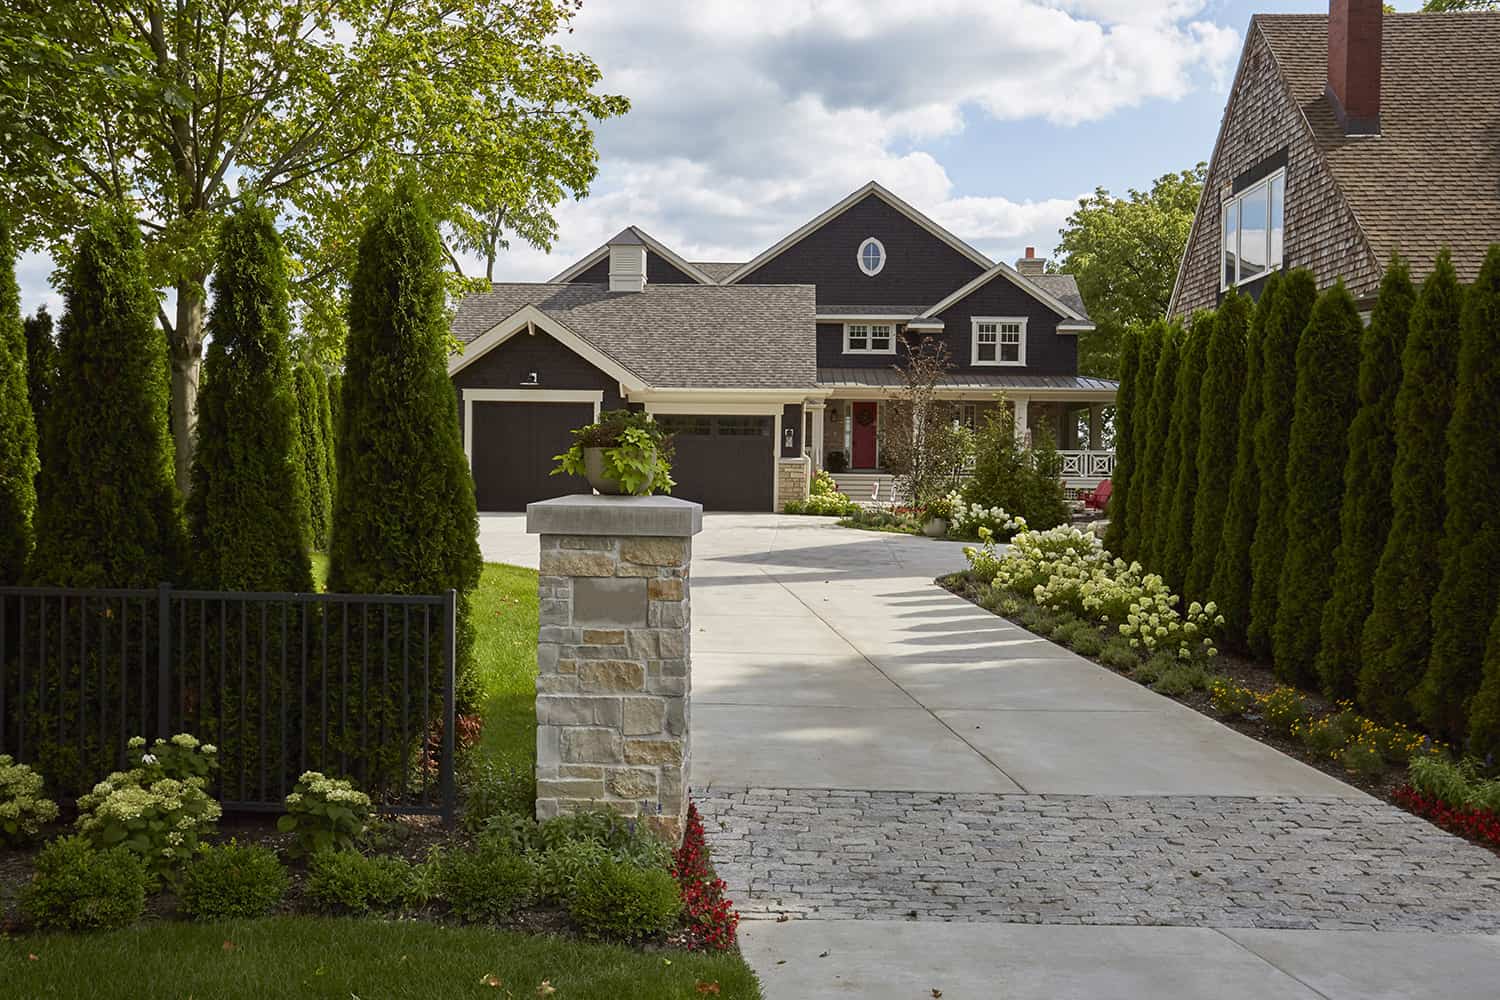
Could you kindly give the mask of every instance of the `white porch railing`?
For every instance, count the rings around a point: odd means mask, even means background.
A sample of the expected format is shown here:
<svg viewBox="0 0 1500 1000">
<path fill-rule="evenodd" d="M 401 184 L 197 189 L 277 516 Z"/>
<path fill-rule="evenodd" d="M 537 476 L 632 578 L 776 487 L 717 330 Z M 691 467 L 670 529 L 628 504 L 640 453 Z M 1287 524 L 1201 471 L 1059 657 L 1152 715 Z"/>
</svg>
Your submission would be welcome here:
<svg viewBox="0 0 1500 1000">
<path fill-rule="evenodd" d="M 1071 495 L 1091 492 L 1105 480 L 1113 476 L 1114 453 L 1110 451 L 1080 450 L 1063 450 L 1058 452 L 1061 463 L 1061 476 L 1066 491 Z"/>
</svg>

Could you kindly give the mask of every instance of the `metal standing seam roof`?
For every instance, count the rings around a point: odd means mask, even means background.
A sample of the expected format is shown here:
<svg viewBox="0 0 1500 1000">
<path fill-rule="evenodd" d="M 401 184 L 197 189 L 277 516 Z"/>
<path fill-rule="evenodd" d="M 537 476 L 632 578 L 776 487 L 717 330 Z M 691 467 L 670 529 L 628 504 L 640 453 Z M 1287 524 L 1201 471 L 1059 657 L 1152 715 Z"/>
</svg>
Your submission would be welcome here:
<svg viewBox="0 0 1500 1000">
<path fill-rule="evenodd" d="M 1042 391 L 1046 390 L 1112 392 L 1118 391 L 1118 382 L 1087 376 L 954 372 L 943 377 L 938 388 L 992 391 L 1017 390 Z M 817 370 L 819 387 L 828 388 L 893 388 L 905 385 L 901 374 L 892 367 L 866 368 L 821 367 Z"/>
<path fill-rule="evenodd" d="M 461 299 L 451 327 L 459 342 L 470 343 L 530 304 L 635 374 L 653 388 L 770 388 L 809 389 L 816 384 L 815 292 L 812 285 L 648 285 L 643 292 L 609 292 L 607 285 L 586 283 L 496 283 L 490 291 L 470 294 Z"/>
<path fill-rule="evenodd" d="M 1328 20 L 1325 15 L 1256 15 L 1252 24 L 1262 32 L 1332 174 L 1348 200 L 1381 266 L 1398 251 L 1419 275 L 1429 272 L 1439 250 L 1448 245 L 1461 279 L 1473 280 L 1491 243 L 1500 242 L 1500 12 L 1388 13 L 1383 19 L 1380 131 L 1378 137 L 1345 136 L 1326 97 Z"/>
</svg>

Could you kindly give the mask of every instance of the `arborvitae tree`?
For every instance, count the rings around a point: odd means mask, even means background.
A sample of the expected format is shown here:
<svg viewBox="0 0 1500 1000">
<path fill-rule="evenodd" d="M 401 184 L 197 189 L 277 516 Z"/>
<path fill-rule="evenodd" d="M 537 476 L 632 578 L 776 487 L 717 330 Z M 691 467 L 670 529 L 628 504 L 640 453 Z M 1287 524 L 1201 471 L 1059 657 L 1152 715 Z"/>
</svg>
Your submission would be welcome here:
<svg viewBox="0 0 1500 1000">
<path fill-rule="evenodd" d="M 1238 401 L 1235 462 L 1212 579 L 1208 593 L 1225 619 L 1221 640 L 1231 648 L 1246 651 L 1251 599 L 1251 548 L 1254 540 L 1259 501 L 1260 486 L 1255 447 L 1256 430 L 1263 404 L 1261 377 L 1263 365 L 1263 347 L 1268 320 L 1281 293 L 1282 272 L 1276 270 L 1267 279 L 1253 313 L 1245 346 L 1245 384 Z"/>
<path fill-rule="evenodd" d="M 1130 447 L 1137 391 L 1137 366 L 1139 362 L 1141 335 L 1139 329 L 1132 325 L 1125 328 L 1120 344 L 1121 360 L 1121 374 L 1116 402 L 1114 423 L 1116 454 L 1112 480 L 1113 491 L 1109 501 L 1109 521 L 1104 540 L 1105 547 L 1112 552 L 1122 554 L 1128 516 L 1130 474 L 1133 467 L 1133 455 Z"/>
<path fill-rule="evenodd" d="M 1472 702 L 1468 729 L 1469 750 L 1479 758 L 1489 760 L 1500 754 L 1500 608 L 1487 634 L 1486 650 L 1482 668 L 1482 678 L 1479 690 Z"/>
<path fill-rule="evenodd" d="M 42 449 L 46 459 L 37 478 L 37 538 L 30 576 L 40 583 L 89 587 L 147 587 L 175 577 L 182 556 L 183 540 L 180 505 L 173 477 L 173 448 L 168 423 L 168 380 L 165 337 L 157 319 L 157 297 L 148 277 L 137 225 L 127 213 L 100 210 L 76 239 L 64 286 L 65 311 L 60 325 L 58 382 L 46 412 Z"/>
<path fill-rule="evenodd" d="M 1500 244 L 1492 246 L 1476 280 L 1463 297 L 1457 384 L 1453 416 L 1448 428 L 1445 485 L 1447 506 L 1442 547 L 1443 575 L 1432 604 L 1432 649 L 1426 673 L 1412 696 L 1422 721 L 1440 734 L 1456 740 L 1468 731 L 1470 701 L 1480 686 L 1487 634 L 1485 626 L 1493 619 L 1500 590 L 1500 512 L 1487 499 L 1494 486 L 1494 449 L 1500 435 L 1500 286 Z"/>
<path fill-rule="evenodd" d="M 1167 453 L 1168 467 L 1176 470 L 1169 502 L 1168 519 L 1163 529 L 1159 522 L 1158 532 L 1164 532 L 1164 548 L 1159 559 L 1159 570 L 1170 587 L 1179 594 L 1183 591 L 1190 562 L 1194 514 L 1198 482 L 1197 458 L 1201 421 L 1201 391 L 1207 370 L 1208 349 L 1215 323 L 1214 312 L 1201 311 L 1194 315 L 1186 337 L 1179 369 L 1171 432 Z"/>
<path fill-rule="evenodd" d="M 1287 498 L 1284 515 L 1286 547 L 1279 584 L 1277 617 L 1273 635 L 1273 662 L 1279 677 L 1301 686 L 1314 679 L 1324 607 L 1331 593 L 1330 567 L 1338 540 L 1349 431 L 1358 409 L 1359 350 L 1363 324 L 1354 300 L 1341 281 L 1320 296 L 1296 353 L 1297 377 L 1293 421 L 1288 445 Z"/>
<path fill-rule="evenodd" d="M 307 496 L 287 340 L 290 328 L 285 257 L 271 211 L 260 207 L 243 208 L 222 226 L 214 273 L 212 310 L 207 320 L 210 340 L 203 370 L 187 517 L 194 579 L 207 589 L 308 592 L 313 586 L 304 518 Z"/>
<path fill-rule="evenodd" d="M 1325 692 L 1340 699 L 1354 696 L 1360 667 L 1360 635 L 1370 611 L 1374 577 L 1391 527 L 1391 486 L 1395 457 L 1395 400 L 1401 384 L 1401 357 L 1406 340 L 1415 293 L 1406 264 L 1395 258 L 1386 271 L 1371 322 L 1362 337 L 1358 382 L 1359 410 L 1350 428 L 1339 541 L 1334 557 L 1333 591 L 1324 609 L 1316 669 Z"/>
<path fill-rule="evenodd" d="M 1439 551 L 1446 514 L 1445 481 L 1447 430 L 1452 414 L 1456 386 L 1462 289 L 1446 249 L 1424 282 L 1410 319 L 1410 329 L 1402 354 L 1402 378 L 1395 405 L 1395 464 L 1392 476 L 1392 521 L 1374 577 L 1371 612 L 1362 626 L 1358 703 L 1376 719 L 1412 721 L 1415 713 L 1409 697 L 1425 670 L 1431 647 L 1431 603 L 1443 573 Z"/>
<path fill-rule="evenodd" d="M 295 393 L 298 410 L 298 427 L 301 435 L 300 452 L 303 460 L 304 478 L 307 485 L 307 523 L 313 547 L 321 551 L 326 550 L 329 543 L 328 531 L 331 515 L 332 500 L 327 473 L 327 451 L 323 436 L 324 428 L 320 387 L 320 372 L 310 364 L 304 363 L 297 367 L 295 375 Z"/>
<path fill-rule="evenodd" d="M 8 228 L 0 221 L 0 585 L 14 585 L 21 582 L 34 541 L 34 517 L 36 508 L 35 477 L 38 468 L 36 430 L 28 390 L 27 347 L 20 310 L 20 294 L 14 271 L 15 255 Z"/>
<path fill-rule="evenodd" d="M 473 637 L 468 594 L 478 583 L 481 567 L 473 486 L 459 431 L 456 398 L 446 372 L 448 332 L 444 290 L 444 257 L 435 222 L 408 182 L 403 180 L 392 195 L 380 199 L 361 238 L 350 295 L 346 366 L 338 449 L 338 494 L 333 510 L 328 588 L 333 592 L 435 594 L 455 588 L 459 593 L 460 698 L 473 698 L 468 679 Z"/>
<path fill-rule="evenodd" d="M 1159 321 L 1139 330 L 1139 355 L 1136 366 L 1136 388 L 1132 407 L 1131 436 L 1126 445 L 1130 454 L 1130 478 L 1127 487 L 1131 499 L 1125 515 L 1126 521 L 1121 556 L 1129 560 L 1141 559 L 1141 534 L 1144 497 L 1152 478 L 1147 463 L 1153 411 L 1152 402 L 1153 385 L 1164 339 L 1165 322 Z"/>
<path fill-rule="evenodd" d="M 1189 598 L 1208 598 L 1222 538 L 1237 456 L 1239 416 L 1246 377 L 1246 337 L 1253 302 L 1232 290 L 1222 301 L 1216 313 L 1207 352 L 1207 370 L 1201 394 L 1199 439 L 1196 457 L 1197 488 L 1193 515 L 1190 559 L 1183 590 Z"/>
<path fill-rule="evenodd" d="M 320 439 L 323 445 L 322 468 L 329 507 L 328 514 L 328 529 L 331 533 L 332 501 L 336 493 L 336 462 L 335 457 L 336 443 L 331 402 L 331 378 L 318 369 Z"/>
<path fill-rule="evenodd" d="M 330 438 L 330 454 L 336 457 L 338 435 L 340 431 L 342 412 L 342 375 L 336 372 L 328 376 L 328 393 L 333 434 Z"/>
<path fill-rule="evenodd" d="M 41 306 L 34 315 L 25 318 L 23 322 L 26 347 L 27 382 L 31 408 L 38 435 L 43 424 L 43 414 L 50 399 L 56 379 L 57 354 L 53 320 L 45 306 Z"/>
<path fill-rule="evenodd" d="M 1175 467 L 1168 466 L 1168 449 L 1177 384 L 1177 376 L 1184 334 L 1176 324 L 1162 327 L 1157 337 L 1160 347 L 1152 384 L 1145 457 L 1142 469 L 1144 481 L 1134 493 L 1142 505 L 1135 557 L 1150 571 L 1159 571 L 1158 559 L 1165 547 L 1163 532 L 1169 520 L 1170 492 L 1175 483 Z"/>
<path fill-rule="evenodd" d="M 1271 659 L 1282 561 L 1285 548 L 1285 521 L 1287 452 L 1294 407 L 1297 347 L 1317 297 L 1314 279 L 1307 270 L 1294 270 L 1286 274 L 1267 320 L 1262 345 L 1262 365 L 1260 375 L 1262 399 L 1255 435 L 1255 460 L 1259 483 L 1255 535 L 1251 550 L 1251 600 L 1247 642 L 1251 653 L 1263 659 Z"/>
</svg>

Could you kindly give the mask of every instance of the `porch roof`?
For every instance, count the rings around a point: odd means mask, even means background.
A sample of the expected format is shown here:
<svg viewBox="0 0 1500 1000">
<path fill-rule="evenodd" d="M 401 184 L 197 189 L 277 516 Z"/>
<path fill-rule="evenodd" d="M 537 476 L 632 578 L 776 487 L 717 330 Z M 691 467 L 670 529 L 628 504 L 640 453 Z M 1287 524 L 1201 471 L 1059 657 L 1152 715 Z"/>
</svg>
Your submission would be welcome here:
<svg viewBox="0 0 1500 1000">
<path fill-rule="evenodd" d="M 951 372 L 941 379 L 937 388 L 944 390 L 1003 392 L 1010 391 L 1031 393 L 1053 391 L 1072 393 L 1113 393 L 1118 391 L 1118 382 L 1087 376 L 1073 375 L 1021 374 Z M 827 389 L 852 388 L 900 388 L 904 383 L 901 374 L 892 368 L 840 368 L 820 367 L 817 373 L 819 387 Z"/>
</svg>

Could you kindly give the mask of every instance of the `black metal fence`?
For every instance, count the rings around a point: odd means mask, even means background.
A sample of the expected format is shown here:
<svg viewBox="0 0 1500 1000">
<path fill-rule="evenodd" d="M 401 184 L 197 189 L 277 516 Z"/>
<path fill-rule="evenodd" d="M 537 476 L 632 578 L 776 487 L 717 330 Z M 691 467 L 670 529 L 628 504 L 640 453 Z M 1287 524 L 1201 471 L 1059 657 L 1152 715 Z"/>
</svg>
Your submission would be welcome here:
<svg viewBox="0 0 1500 1000">
<path fill-rule="evenodd" d="M 277 810 L 303 771 L 314 770 L 354 779 L 385 812 L 452 816 L 455 798 L 456 595 L 428 596 L 262 593 L 178 590 L 164 584 L 154 590 L 0 588 L 0 751 L 35 765 L 57 791 L 77 793 L 123 765 L 130 736 L 165 737 L 186 731 L 218 747 L 217 797 L 228 810 Z"/>
</svg>

